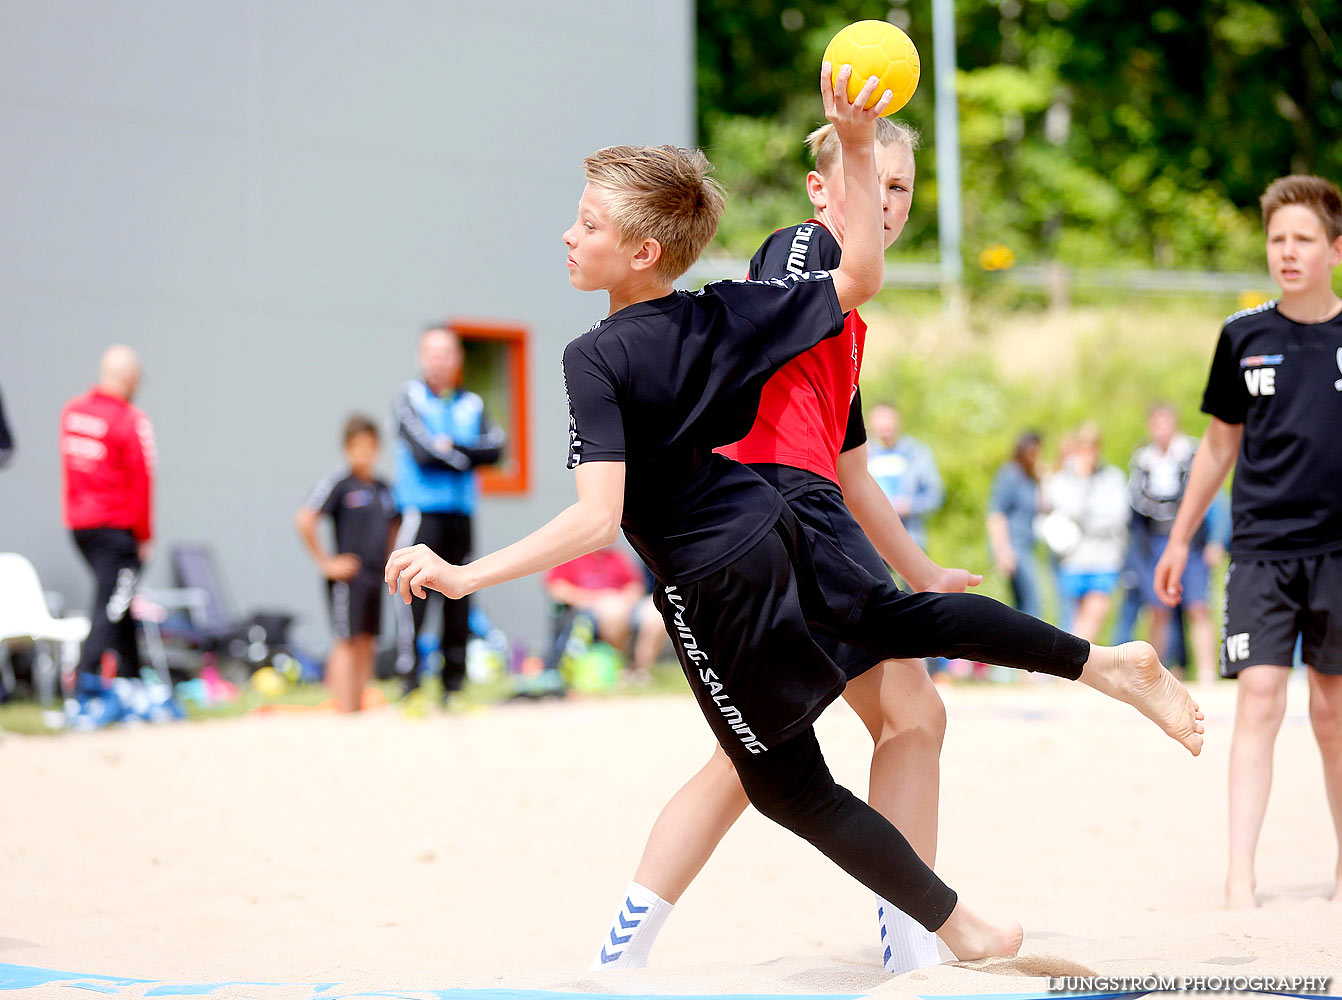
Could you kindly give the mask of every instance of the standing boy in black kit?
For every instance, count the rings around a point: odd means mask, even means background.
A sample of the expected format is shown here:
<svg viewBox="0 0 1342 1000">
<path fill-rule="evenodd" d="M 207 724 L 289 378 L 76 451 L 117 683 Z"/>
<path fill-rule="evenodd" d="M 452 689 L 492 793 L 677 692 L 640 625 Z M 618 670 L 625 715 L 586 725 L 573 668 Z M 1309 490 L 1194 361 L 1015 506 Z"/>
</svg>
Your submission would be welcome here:
<svg viewBox="0 0 1342 1000">
<path fill-rule="evenodd" d="M 820 76 L 826 111 L 840 138 L 850 221 L 839 268 L 762 281 L 716 282 L 691 295 L 671 288 L 713 236 L 724 200 L 701 153 L 666 147 L 609 147 L 586 158 L 587 181 L 575 223 L 565 235 L 570 281 L 579 290 L 607 290 L 611 313 L 564 351 L 564 369 L 571 414 L 569 465 L 574 468 L 579 500 L 529 536 L 466 566 L 451 566 L 422 545 L 394 552 L 385 578 L 407 603 L 430 587 L 454 597 L 548 568 L 613 541 L 620 526 L 658 580 L 657 601 L 699 705 L 757 809 L 818 847 L 847 872 L 941 936 L 959 959 L 1016 954 L 1022 937 L 1019 925 L 987 923 L 976 916 L 930 871 L 895 828 L 831 778 L 810 724 L 844 688 L 845 676 L 812 639 L 809 625 L 895 659 L 935 654 L 971 656 L 1078 678 L 1139 708 L 1196 754 L 1203 738 L 1195 704 L 1143 643 L 1107 651 L 983 598 L 960 594 L 904 594 L 847 559 L 835 543 L 802 527 L 770 484 L 712 449 L 741 438 L 754 422 L 762 386 L 779 366 L 843 328 L 843 314 L 876 294 L 882 281 L 883 251 L 874 146 L 875 121 L 891 95 L 863 111 L 877 84 L 873 76 L 852 104 L 846 98 L 847 66 L 831 89 L 829 63 Z"/>
<path fill-rule="evenodd" d="M 296 516 L 296 528 L 326 579 L 334 639 L 324 676 L 341 712 L 360 711 L 363 691 L 372 679 L 381 616 L 382 580 L 378 570 L 391 549 L 400 520 L 389 486 L 375 476 L 379 444 L 378 430 L 368 418 L 356 415 L 347 420 L 344 432 L 344 450 L 347 466 L 329 475 L 316 486 Z M 330 516 L 334 530 L 336 555 L 327 555 L 317 537 L 316 524 L 321 516 Z"/>
</svg>

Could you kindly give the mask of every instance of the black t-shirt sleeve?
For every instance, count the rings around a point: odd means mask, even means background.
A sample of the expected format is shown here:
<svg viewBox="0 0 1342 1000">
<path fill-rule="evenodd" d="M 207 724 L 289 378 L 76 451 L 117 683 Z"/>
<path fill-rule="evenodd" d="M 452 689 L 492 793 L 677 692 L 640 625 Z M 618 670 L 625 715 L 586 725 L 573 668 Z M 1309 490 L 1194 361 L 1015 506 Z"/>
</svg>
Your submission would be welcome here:
<svg viewBox="0 0 1342 1000">
<path fill-rule="evenodd" d="M 856 389 L 850 404 L 850 410 L 844 440 L 840 449 L 841 453 L 850 451 L 865 444 L 867 440 L 861 402 L 860 389 Z"/>
<path fill-rule="evenodd" d="M 617 386 L 619 377 L 610 366 L 597 356 L 592 341 L 581 338 L 570 343 L 564 351 L 563 370 L 570 415 L 570 438 L 568 468 L 573 469 L 585 461 L 625 461 L 625 444 L 623 419 L 618 400 Z"/>
<path fill-rule="evenodd" d="M 1202 411 L 1228 424 L 1243 424 L 1247 416 L 1248 408 L 1247 391 L 1242 379 L 1232 336 L 1227 328 L 1223 328 L 1215 350 L 1201 407 Z"/>
<path fill-rule="evenodd" d="M 762 244 L 751 261 L 749 275 L 753 279 L 759 280 L 819 270 L 832 270 L 838 267 L 842 254 L 839 243 L 826 228 L 818 223 L 809 222 L 772 233 Z"/>
<path fill-rule="evenodd" d="M 832 277 L 827 271 L 815 271 L 756 281 L 724 281 L 707 284 L 698 294 L 715 298 L 724 308 L 721 316 L 727 326 L 717 347 L 721 354 L 719 360 L 734 369 L 742 362 L 751 376 L 772 373 L 794 358 L 841 331 L 844 323 Z"/>
</svg>

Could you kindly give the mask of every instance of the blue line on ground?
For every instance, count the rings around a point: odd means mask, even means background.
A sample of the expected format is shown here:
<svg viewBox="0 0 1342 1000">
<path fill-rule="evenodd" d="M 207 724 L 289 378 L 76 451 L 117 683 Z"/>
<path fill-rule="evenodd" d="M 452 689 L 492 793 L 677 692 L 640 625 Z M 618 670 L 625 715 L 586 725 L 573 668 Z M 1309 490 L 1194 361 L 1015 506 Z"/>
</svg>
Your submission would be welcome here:
<svg viewBox="0 0 1342 1000">
<path fill-rule="evenodd" d="M 573 1000 L 579 997 L 597 997 L 601 1000 L 860 1000 L 860 994 L 785 995 L 781 994 L 602 994 L 499 988 L 475 989 L 449 988 L 375 988 L 347 992 L 350 987 L 337 983 L 292 983 L 237 981 L 209 983 L 173 983 L 157 980 L 99 975 L 0 963 L 0 992 L 48 987 L 86 990 L 113 995 L 121 994 L 130 987 L 150 986 L 142 994 L 147 997 L 211 996 L 229 987 L 273 987 L 291 995 L 295 987 L 311 989 L 309 1000 L 364 1000 L 368 998 L 397 998 L 403 1000 Z M 264 1000 L 265 992 L 256 992 L 256 1000 Z"/>
</svg>

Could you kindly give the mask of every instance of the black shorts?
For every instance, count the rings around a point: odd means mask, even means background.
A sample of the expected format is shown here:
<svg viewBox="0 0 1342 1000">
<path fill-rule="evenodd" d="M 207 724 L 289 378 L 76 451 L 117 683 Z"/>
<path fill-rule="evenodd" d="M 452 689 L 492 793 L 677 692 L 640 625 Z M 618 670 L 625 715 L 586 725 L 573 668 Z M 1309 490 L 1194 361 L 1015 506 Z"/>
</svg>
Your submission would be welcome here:
<svg viewBox="0 0 1342 1000">
<path fill-rule="evenodd" d="M 814 592 L 814 569 L 796 517 L 785 507 L 773 529 L 731 564 L 689 584 L 657 584 L 653 601 L 662 615 L 690 687 L 716 738 L 730 758 L 743 758 L 762 753 L 806 729 L 845 688 L 848 678 L 814 640 L 808 625 L 799 573 L 810 592 Z M 852 592 L 841 598 L 857 616 L 872 584 L 848 562 L 840 578 Z"/>
<path fill-rule="evenodd" d="M 1265 664 L 1291 666 L 1297 637 L 1302 637 L 1303 662 L 1324 674 L 1342 675 L 1342 550 L 1324 554 L 1290 559 L 1255 560 L 1233 559 L 1227 574 L 1220 668 L 1222 677 L 1235 677 L 1245 667 Z"/>
<path fill-rule="evenodd" d="M 837 487 L 827 487 L 786 497 L 789 506 L 801 523 L 832 539 L 844 554 L 877 579 L 891 579 L 886 565 L 848 509 Z M 884 660 L 881 656 L 823 634 L 816 634 L 815 641 L 836 664 L 848 680 L 852 680 Z"/>
<path fill-rule="evenodd" d="M 359 635 L 379 636 L 380 632 L 382 596 L 387 587 L 381 579 L 357 575 L 349 581 L 327 581 L 327 592 L 333 632 L 338 641 L 347 641 Z"/>
</svg>

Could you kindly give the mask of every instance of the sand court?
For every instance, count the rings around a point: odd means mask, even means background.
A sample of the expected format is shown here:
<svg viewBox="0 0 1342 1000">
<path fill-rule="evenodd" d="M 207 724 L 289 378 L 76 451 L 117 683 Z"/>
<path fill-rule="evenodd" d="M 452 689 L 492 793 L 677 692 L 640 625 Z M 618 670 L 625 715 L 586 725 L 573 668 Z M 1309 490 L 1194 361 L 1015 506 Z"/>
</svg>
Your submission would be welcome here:
<svg viewBox="0 0 1342 1000">
<path fill-rule="evenodd" d="M 1019 919 L 1027 931 L 1021 957 L 886 977 L 879 967 L 872 896 L 807 845 L 749 811 L 672 914 L 645 971 L 586 973 L 659 808 L 712 749 L 707 729 L 689 697 L 610 698 L 408 719 L 392 708 L 357 717 L 286 715 L 42 738 L 0 737 L 4 784 L 0 844 L 6 874 L 0 885 L 0 985 L 16 996 L 77 996 L 76 988 L 125 996 L 208 995 L 225 997 L 452 996 L 444 990 L 547 990 L 579 993 L 913 995 L 1020 993 L 1044 988 L 1048 976 L 1342 975 L 1342 907 L 1327 902 L 1336 855 L 1303 688 L 1293 684 L 1260 851 L 1260 910 L 1230 913 L 1220 909 L 1224 859 L 1225 776 L 1235 689 L 1227 684 L 1196 691 L 1207 714 L 1207 747 L 1197 760 L 1132 711 L 1077 686 L 1048 682 L 945 689 L 950 721 L 943 758 L 939 873 L 984 914 Z M 818 735 L 838 780 L 864 793 L 870 740 L 841 703 L 821 718 Z M 120 977 L 82 988 L 15 969 Z"/>
</svg>

